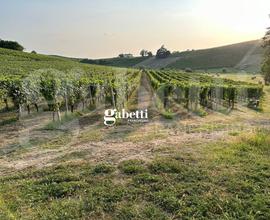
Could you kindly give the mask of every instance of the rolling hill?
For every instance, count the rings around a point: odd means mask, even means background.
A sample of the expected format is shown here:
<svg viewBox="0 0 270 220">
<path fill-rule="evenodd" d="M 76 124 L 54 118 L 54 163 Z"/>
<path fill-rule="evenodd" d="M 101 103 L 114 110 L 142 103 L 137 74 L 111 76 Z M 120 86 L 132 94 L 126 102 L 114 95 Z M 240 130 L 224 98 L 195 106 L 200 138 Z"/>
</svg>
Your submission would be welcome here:
<svg viewBox="0 0 270 220">
<path fill-rule="evenodd" d="M 223 68 L 227 68 L 239 70 L 243 70 L 249 72 L 255 72 L 259 71 L 263 50 L 260 46 L 260 40 L 254 40 L 256 41 L 251 41 L 225 46 L 208 49 L 198 50 L 187 52 L 179 53 L 177 57 L 179 58 L 178 60 L 165 67 L 176 69 L 180 69 L 191 68 L 196 70 L 200 69 L 201 70 L 216 69 Z"/>
<path fill-rule="evenodd" d="M 174 69 L 181 69 L 190 68 L 194 70 L 209 71 L 219 71 L 224 68 L 225 68 L 229 71 L 231 71 L 259 72 L 262 59 L 263 50 L 260 45 L 260 40 L 252 40 L 254 41 L 249 41 L 235 44 L 212 48 L 188 51 L 173 53 L 170 57 L 163 59 L 159 59 L 152 57 L 116 58 L 93 60 L 84 59 L 80 62 L 86 63 L 103 65 L 125 67 L 141 67 L 155 69 L 167 68 Z"/>
<path fill-rule="evenodd" d="M 94 60 L 95 59 L 83 59 L 79 62 L 84 63 L 91 64 L 104 65 L 108 66 L 123 67 L 134 67 L 138 64 L 145 61 L 146 60 L 148 60 L 148 57 L 142 57 L 124 58 L 117 57 L 115 58 L 110 58 Z"/>
<path fill-rule="evenodd" d="M 50 55 L 35 54 L 8 49 L 0 48 L 0 74 L 9 75 L 25 75 L 29 74 L 29 72 L 37 70 L 45 69 L 49 69 L 51 68 L 62 71 L 68 71 L 74 69 L 82 69 L 86 71 L 95 71 L 95 70 L 99 71 L 108 70 L 112 69 L 112 68 L 104 66 L 84 64 L 80 63 L 80 59 L 63 57 L 60 56 Z"/>
<path fill-rule="evenodd" d="M 129 68 L 131 67 L 140 68 L 140 67 L 152 69 L 159 69 L 166 68 L 170 69 L 183 70 L 186 68 L 191 68 L 192 70 L 213 72 L 220 71 L 225 67 L 229 72 L 242 71 L 252 73 L 260 71 L 260 65 L 262 61 L 262 57 L 263 51 L 260 40 L 254 40 L 252 41 L 244 42 L 230 45 L 206 49 L 179 52 L 173 53 L 170 57 L 163 59 L 158 59 L 155 57 L 143 57 L 123 58 L 115 57 L 117 58 L 97 59 L 98 60 L 91 59 L 71 58 L 54 55 L 49 56 L 15 51 L 0 48 L 0 56 L 2 64 L 16 61 L 17 64 L 26 67 L 28 64 L 23 61 L 34 61 L 40 65 L 46 67 L 56 64 L 65 66 L 67 63 L 70 65 L 92 64 L 117 67 L 125 67 Z"/>
</svg>

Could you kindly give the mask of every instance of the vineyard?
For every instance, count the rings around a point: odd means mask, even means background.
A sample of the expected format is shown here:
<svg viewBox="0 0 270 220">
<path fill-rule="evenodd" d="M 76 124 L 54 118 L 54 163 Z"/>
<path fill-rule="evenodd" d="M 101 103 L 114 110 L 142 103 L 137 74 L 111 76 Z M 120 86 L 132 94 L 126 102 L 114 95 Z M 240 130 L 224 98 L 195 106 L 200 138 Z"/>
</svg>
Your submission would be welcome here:
<svg viewBox="0 0 270 220">
<path fill-rule="evenodd" d="M 163 1 L 100 1 L 96 0 L 56 1 L 0 1 L 0 151 L 0 220 L 270 220 L 270 27 L 268 18 L 270 1 Z"/>
<path fill-rule="evenodd" d="M 155 71 L 151 70 L 146 72 L 153 87 L 159 96 L 163 101 L 163 107 L 167 109 L 170 105 L 169 101 L 172 100 L 184 105 L 188 109 L 197 110 L 199 106 L 205 107 L 213 109 L 216 105 L 221 105 L 227 108 L 234 108 L 235 103 L 246 103 L 248 106 L 258 108 L 259 106 L 260 100 L 263 94 L 263 86 L 245 82 L 235 81 L 228 79 L 223 79 L 216 77 L 214 77 L 204 74 L 193 73 L 191 74 L 168 70 L 166 71 Z"/>
<path fill-rule="evenodd" d="M 270 87 L 259 83 L 263 77 L 247 75 L 247 79 L 240 81 L 227 79 L 238 79 L 239 75 L 214 75 L 194 73 L 186 73 L 174 70 L 140 70 L 85 64 L 67 58 L 34 54 L 0 49 L 0 207 L 0 219 L 170 219 L 269 219 L 269 150 Z M 115 127 L 104 125 L 105 109 L 147 110 L 150 119 L 145 122 L 116 123 Z M 208 113 L 202 115 L 195 111 Z M 257 111 L 261 107 L 265 111 Z M 168 117 L 174 115 L 181 117 Z"/>
<path fill-rule="evenodd" d="M 6 110 L 10 109 L 10 103 L 17 113 L 17 117 L 20 118 L 23 110 L 26 109 L 29 115 L 32 109 L 38 112 L 43 105 L 47 103 L 46 109 L 53 112 L 53 120 L 61 120 L 61 111 L 72 112 L 79 107 L 83 109 L 87 106 L 91 106 L 96 107 L 100 105 L 109 106 L 119 109 L 126 107 L 127 102 L 130 96 L 136 89 L 139 85 L 142 73 L 147 75 L 154 91 L 163 103 L 164 109 L 170 109 L 173 103 L 181 104 L 187 109 L 197 111 L 200 107 L 214 109 L 218 106 L 222 106 L 233 110 L 235 103 L 241 103 L 254 108 L 259 108 L 261 99 L 263 92 L 263 86 L 261 85 L 218 78 L 205 74 L 192 73 L 192 74 L 169 70 L 154 71 L 154 70 L 141 71 L 133 69 L 128 69 L 82 64 L 62 58 L 51 57 L 40 55 L 17 52 L 1 49 L 0 52 L 1 63 L 0 72 L 0 96 Z"/>
<path fill-rule="evenodd" d="M 139 71 L 90 65 L 85 65 L 74 62 L 68 61 L 58 58 L 53 58 L 45 56 L 22 53 L 25 56 L 16 56 L 21 53 L 1 49 L 0 53 L 3 64 L 0 68 L 0 96 L 5 105 L 6 110 L 10 109 L 9 103 L 11 102 L 18 114 L 19 119 L 25 107 L 29 115 L 32 108 L 34 107 L 35 111 L 39 112 L 39 106 L 46 102 L 49 111 L 53 111 L 53 120 L 61 120 L 61 116 L 60 111 L 63 109 L 66 113 L 69 111 L 73 112 L 75 108 L 81 105 L 83 109 L 87 106 L 94 106 L 102 104 L 109 105 L 119 109 L 124 107 L 127 100 L 138 84 L 140 79 L 140 75 Z M 16 57 L 16 65 L 13 64 Z"/>
</svg>

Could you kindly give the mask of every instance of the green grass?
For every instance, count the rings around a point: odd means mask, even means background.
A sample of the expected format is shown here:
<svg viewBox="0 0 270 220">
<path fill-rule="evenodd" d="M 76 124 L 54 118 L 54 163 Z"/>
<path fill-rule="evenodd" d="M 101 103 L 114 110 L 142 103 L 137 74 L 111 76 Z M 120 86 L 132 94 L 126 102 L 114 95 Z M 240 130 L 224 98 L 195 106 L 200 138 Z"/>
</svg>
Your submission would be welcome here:
<svg viewBox="0 0 270 220">
<path fill-rule="evenodd" d="M 190 51 L 186 52 L 182 52 L 173 56 L 182 57 L 179 60 L 167 66 L 167 68 L 180 69 L 191 68 L 194 70 L 203 70 L 207 72 L 212 69 L 216 69 L 216 70 L 225 68 L 229 70 L 236 67 L 241 61 L 245 55 L 255 47 L 255 49 L 252 53 L 252 55 L 256 55 L 258 57 L 262 56 L 263 52 L 258 40 L 250 41 L 231 45 L 213 48 L 207 49 Z M 243 67 L 246 71 L 251 72 L 256 72 L 260 71 L 260 61 L 248 63 Z M 253 61 L 255 57 L 251 57 L 251 61 Z"/>
<path fill-rule="evenodd" d="M 83 219 L 87 218 L 98 219 L 104 218 L 109 219 L 214 219 L 270 219 L 269 205 L 270 197 L 269 191 L 270 165 L 269 157 L 270 153 L 270 136 L 268 131 L 259 131 L 255 134 L 241 135 L 235 142 L 213 144 L 205 148 L 200 159 L 189 156 L 173 154 L 157 158 L 151 162 L 146 162 L 139 160 L 129 160 L 121 162 L 118 166 L 105 163 L 101 163 L 94 165 L 85 162 L 48 167 L 40 170 L 32 169 L 7 176 L 1 178 L 0 199 L 0 219 Z"/>
<path fill-rule="evenodd" d="M 76 70 L 81 69 L 80 70 L 89 74 L 98 73 L 99 77 L 100 76 L 105 73 L 113 71 L 127 72 L 125 68 L 113 68 L 104 66 L 85 64 L 79 62 L 80 60 L 70 58 L 66 58 L 57 56 L 52 56 L 37 54 L 33 54 L 25 52 L 17 51 L 6 49 L 0 48 L 0 76 L 6 76 L 10 75 L 23 77 L 26 76 L 33 71 L 40 70 L 48 69 L 52 69 L 65 72 L 72 70 Z M 16 63 L 16 65 L 13 64 Z"/>
<path fill-rule="evenodd" d="M 103 163 L 96 165 L 93 170 L 92 173 L 95 174 L 108 174 L 114 172 L 115 168 L 112 165 L 104 163 Z"/>
<path fill-rule="evenodd" d="M 61 116 L 61 121 L 52 121 L 45 125 L 43 129 L 46 130 L 53 130 L 60 129 L 62 125 L 66 125 L 65 124 L 74 120 L 80 117 L 78 116 L 81 116 L 81 113 L 77 112 L 73 113 L 71 113 L 67 115 L 63 114 L 62 118 Z"/>
<path fill-rule="evenodd" d="M 260 71 L 260 57 L 262 56 L 263 52 L 258 40 L 254 40 L 235 44 L 213 48 L 203 49 L 191 51 L 185 51 L 172 54 L 171 57 L 179 57 L 180 59 L 168 65 L 163 66 L 163 68 L 175 69 L 179 69 L 183 70 L 186 68 L 191 68 L 191 69 L 203 72 L 218 72 L 222 73 L 222 69 L 226 68 L 227 72 L 232 72 L 239 71 L 238 65 L 246 54 L 251 50 L 255 48 L 251 55 L 253 55 L 239 68 L 248 72 L 252 73 Z M 81 60 L 81 62 L 85 63 L 121 67 L 132 67 L 149 58 L 147 57 L 121 58 L 115 57 L 117 58 L 113 58 L 94 60 Z M 151 68 L 150 66 L 147 68 Z"/>
<path fill-rule="evenodd" d="M 173 119 L 174 118 L 176 114 L 171 111 L 167 110 L 169 111 L 165 111 L 161 112 L 161 115 L 166 119 Z"/>
<path fill-rule="evenodd" d="M 11 117 L 9 118 L 8 118 L 4 120 L 0 121 L 0 126 L 3 126 L 14 123 L 19 120 L 15 117 Z"/>
<path fill-rule="evenodd" d="M 128 175 L 136 174 L 144 172 L 145 170 L 144 162 L 140 160 L 126 160 L 128 161 L 124 161 L 119 164 L 119 166 L 118 166 L 121 172 Z"/>
</svg>

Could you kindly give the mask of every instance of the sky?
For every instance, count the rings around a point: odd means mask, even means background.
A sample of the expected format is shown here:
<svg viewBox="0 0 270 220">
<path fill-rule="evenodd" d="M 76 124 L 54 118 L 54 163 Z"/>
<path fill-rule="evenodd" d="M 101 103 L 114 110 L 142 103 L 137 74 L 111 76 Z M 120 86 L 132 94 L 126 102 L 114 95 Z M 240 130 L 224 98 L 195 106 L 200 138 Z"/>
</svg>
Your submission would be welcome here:
<svg viewBox="0 0 270 220">
<path fill-rule="evenodd" d="M 54 54 L 72 57 L 89 58 L 99 58 L 114 57 L 121 53 L 131 53 L 138 56 L 141 49 L 146 49 L 155 52 L 162 45 L 172 51 L 181 51 L 189 49 L 197 49 L 213 47 L 262 38 L 266 30 L 270 25 L 270 0 L 264 0 L 139 0 L 0 0 L 0 39 L 17 41 L 25 47 L 27 51 L 35 50 L 39 53 L 48 54 Z"/>
</svg>

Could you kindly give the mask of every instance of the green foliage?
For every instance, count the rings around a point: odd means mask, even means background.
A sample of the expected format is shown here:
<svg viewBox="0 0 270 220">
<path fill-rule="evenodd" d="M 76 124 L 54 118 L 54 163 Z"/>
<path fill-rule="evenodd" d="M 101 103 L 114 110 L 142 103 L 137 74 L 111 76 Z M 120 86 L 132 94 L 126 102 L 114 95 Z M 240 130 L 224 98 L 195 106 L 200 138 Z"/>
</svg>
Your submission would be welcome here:
<svg viewBox="0 0 270 220">
<path fill-rule="evenodd" d="M 161 113 L 162 115 L 165 119 L 173 119 L 175 115 L 173 112 L 169 111 L 165 111 Z"/>
<path fill-rule="evenodd" d="M 110 181 L 108 182 L 102 182 L 100 186 L 96 186 L 90 189 L 84 202 L 84 210 L 88 212 L 94 211 L 101 212 L 99 211 L 108 212 L 112 212 L 115 210 L 117 203 L 118 203 L 123 200 L 124 195 L 125 196 L 126 192 L 125 188 L 115 185 L 111 182 Z"/>
<path fill-rule="evenodd" d="M 150 174 L 151 173 L 144 173 L 136 175 L 133 179 L 134 182 L 138 184 L 150 184 L 157 183 L 162 180 L 161 179 L 159 176 Z"/>
<path fill-rule="evenodd" d="M 54 110 L 54 112 L 58 106 L 58 109 L 61 102 L 62 97 L 61 96 L 62 91 L 61 90 L 61 72 L 53 70 L 47 70 L 41 73 L 40 82 L 40 91 L 46 100 L 48 104 L 51 109 L 49 110 Z"/>
<path fill-rule="evenodd" d="M 157 205 L 161 208 L 167 212 L 172 213 L 177 213 L 177 211 L 180 211 L 181 207 L 181 201 L 175 196 L 175 192 L 174 191 L 166 190 L 160 190 L 162 191 L 152 193 L 150 198 L 153 203 Z"/>
<path fill-rule="evenodd" d="M 147 57 L 138 57 L 126 58 L 122 58 L 116 57 L 118 58 L 110 58 L 106 59 L 94 60 L 85 59 L 81 60 L 81 63 L 85 63 L 92 64 L 108 66 L 123 67 L 128 67 L 126 68 L 132 67 L 139 63 L 144 61 L 145 60 L 149 58 Z"/>
<path fill-rule="evenodd" d="M 100 163 L 102 164 L 99 164 L 94 167 L 92 172 L 94 173 L 92 174 L 108 174 L 114 172 L 115 168 L 112 165 L 104 163 Z"/>
<path fill-rule="evenodd" d="M 262 65 L 262 71 L 264 75 L 264 77 L 266 84 L 269 84 L 270 82 L 270 30 L 268 27 L 268 30 L 265 35 L 263 39 L 263 46 L 265 50 L 264 59 L 264 61 Z"/>
<path fill-rule="evenodd" d="M 146 57 L 148 53 L 148 51 L 144 49 L 143 48 L 140 52 L 140 54 L 142 57 Z"/>
<path fill-rule="evenodd" d="M 63 116 L 61 121 L 52 121 L 47 124 L 42 128 L 45 130 L 55 130 L 60 129 L 61 126 L 76 119 L 79 119 L 77 118 L 81 115 L 77 112 L 74 114 L 68 114 Z"/>
<path fill-rule="evenodd" d="M 24 49 L 25 48 L 18 43 L 18 42 L 13 41 L 9 41 L 1 40 L 0 38 L 0 48 L 4 48 L 14 50 L 23 51 Z"/>
<path fill-rule="evenodd" d="M 145 171 L 145 167 L 144 164 L 143 166 L 144 162 L 140 160 L 126 160 L 128 161 L 124 161 L 119 164 L 119 168 L 124 174 L 131 175 L 141 173 Z"/>
<path fill-rule="evenodd" d="M 263 93 L 263 86 L 261 85 L 227 79 L 221 79 L 217 78 L 204 74 L 195 73 L 191 74 L 177 71 L 169 70 L 155 71 L 151 70 L 147 72 L 153 88 L 158 92 L 159 97 L 164 101 L 164 108 L 167 108 L 169 100 L 173 100 L 173 96 L 177 96 L 176 101 L 180 103 L 182 102 L 186 108 L 190 109 L 192 104 L 193 106 L 192 110 L 195 112 L 199 111 L 199 104 L 204 107 L 212 108 L 212 102 L 218 102 L 223 103 L 223 105 L 229 108 L 234 108 L 234 105 L 237 101 L 239 99 L 248 103 L 249 99 L 261 100 Z"/>
<path fill-rule="evenodd" d="M 74 109 L 81 104 L 84 110 L 86 104 L 93 106 L 99 102 L 109 100 L 110 104 L 116 107 L 123 107 L 128 98 L 137 86 L 139 82 L 141 74 L 137 70 L 114 68 L 83 64 L 59 57 L 52 57 L 15 51 L 0 49 L 0 98 L 6 101 L 10 98 L 20 113 L 23 107 L 27 105 L 28 113 L 30 113 L 30 106 L 34 105 L 37 111 L 39 110 L 38 106 L 45 100 L 47 102 L 49 110 L 54 112 L 53 117 L 55 120 L 55 113 L 59 121 L 61 121 L 60 109 L 65 109 L 66 113 L 70 110 L 73 114 Z"/>
<path fill-rule="evenodd" d="M 165 45 L 162 45 L 160 49 L 157 50 L 156 54 L 156 58 L 160 58 L 160 59 L 169 57 L 171 54 L 172 53 L 163 46 Z"/>
<path fill-rule="evenodd" d="M 175 160 L 161 159 L 157 159 L 159 160 L 155 160 L 150 166 L 150 170 L 154 173 L 162 173 L 160 172 L 169 173 L 179 173 L 181 172 L 183 168 L 181 163 L 178 162 L 180 161 Z"/>
</svg>

